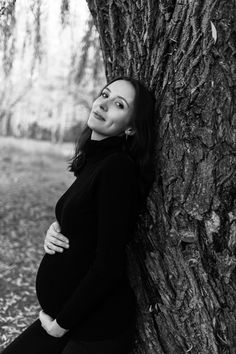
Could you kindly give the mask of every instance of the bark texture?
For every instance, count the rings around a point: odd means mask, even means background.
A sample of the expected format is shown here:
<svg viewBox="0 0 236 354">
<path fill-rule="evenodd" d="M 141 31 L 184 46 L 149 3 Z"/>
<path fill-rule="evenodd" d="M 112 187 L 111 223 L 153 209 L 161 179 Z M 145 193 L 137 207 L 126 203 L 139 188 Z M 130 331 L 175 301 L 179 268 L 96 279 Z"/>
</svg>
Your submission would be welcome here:
<svg viewBox="0 0 236 354">
<path fill-rule="evenodd" d="M 156 162 L 157 177 L 148 201 L 148 209 L 139 222 L 136 241 L 128 251 L 130 263 L 130 277 L 139 301 L 137 338 L 134 353 L 169 353 L 213 354 L 236 353 L 236 141 L 236 0 L 230 0 L 145 0 L 108 0 L 87 0 L 99 34 L 108 78 L 123 74 L 131 75 L 143 81 L 154 92 L 159 104 L 160 114 L 157 118 Z"/>
</svg>

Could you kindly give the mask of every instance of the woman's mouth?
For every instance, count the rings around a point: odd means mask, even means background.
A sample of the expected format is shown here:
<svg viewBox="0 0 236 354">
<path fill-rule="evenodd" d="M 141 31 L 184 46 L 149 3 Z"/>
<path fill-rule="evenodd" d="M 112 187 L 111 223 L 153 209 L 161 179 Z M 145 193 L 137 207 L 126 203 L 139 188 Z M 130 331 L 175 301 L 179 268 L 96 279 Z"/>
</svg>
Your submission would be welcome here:
<svg viewBox="0 0 236 354">
<path fill-rule="evenodd" d="M 95 112 L 93 112 L 93 113 L 95 117 L 96 118 L 100 120 L 105 121 L 105 120 L 99 113 Z"/>
</svg>

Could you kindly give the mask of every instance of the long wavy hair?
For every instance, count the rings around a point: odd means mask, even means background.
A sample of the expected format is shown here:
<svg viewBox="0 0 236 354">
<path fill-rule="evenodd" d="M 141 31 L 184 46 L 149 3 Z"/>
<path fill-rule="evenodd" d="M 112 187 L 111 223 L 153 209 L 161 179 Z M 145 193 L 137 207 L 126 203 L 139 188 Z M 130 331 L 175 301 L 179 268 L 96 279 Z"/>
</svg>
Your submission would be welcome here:
<svg viewBox="0 0 236 354">
<path fill-rule="evenodd" d="M 139 184 L 142 201 L 145 201 L 147 195 L 154 180 L 154 147 L 155 131 L 154 127 L 155 107 L 155 99 L 153 94 L 139 81 L 133 78 L 125 76 L 120 76 L 113 79 L 106 84 L 99 93 L 98 98 L 104 89 L 113 82 L 119 80 L 125 80 L 131 83 L 135 89 L 134 108 L 133 112 L 131 116 L 130 125 L 134 130 L 135 134 L 127 136 L 126 143 L 126 150 L 136 163 L 139 176 Z M 83 166 L 86 160 L 85 154 L 83 151 L 83 147 L 86 142 L 91 136 L 92 130 L 86 125 L 77 140 L 75 148 L 75 153 L 69 164 L 69 170 L 74 173 L 75 176 L 78 176 L 80 170 Z"/>
</svg>

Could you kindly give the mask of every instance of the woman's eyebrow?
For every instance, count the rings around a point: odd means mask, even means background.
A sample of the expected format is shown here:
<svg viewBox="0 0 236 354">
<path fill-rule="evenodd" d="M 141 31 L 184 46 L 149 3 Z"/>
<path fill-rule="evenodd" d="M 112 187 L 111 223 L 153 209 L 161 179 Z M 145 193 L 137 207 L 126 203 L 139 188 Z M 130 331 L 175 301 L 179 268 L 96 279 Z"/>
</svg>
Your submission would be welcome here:
<svg viewBox="0 0 236 354">
<path fill-rule="evenodd" d="M 127 101 L 124 97 L 120 96 L 116 96 L 124 100 L 128 106 L 129 108 L 129 105 Z M 107 87 L 104 88 L 106 89 L 110 92 L 112 91 Z"/>
</svg>

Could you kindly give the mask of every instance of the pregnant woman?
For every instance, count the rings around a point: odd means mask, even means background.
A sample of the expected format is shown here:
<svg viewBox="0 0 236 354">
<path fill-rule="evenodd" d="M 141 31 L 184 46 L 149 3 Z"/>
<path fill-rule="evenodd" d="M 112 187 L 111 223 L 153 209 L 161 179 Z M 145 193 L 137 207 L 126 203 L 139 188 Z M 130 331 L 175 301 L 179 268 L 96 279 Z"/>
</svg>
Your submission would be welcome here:
<svg viewBox="0 0 236 354">
<path fill-rule="evenodd" d="M 126 77 L 119 77 L 107 84 L 94 102 L 85 128 L 77 143 L 75 155 L 70 164 L 70 169 L 76 176 L 75 181 L 57 202 L 55 212 L 57 221 L 52 224 L 47 233 L 44 247 L 46 252 L 40 264 L 36 279 L 36 290 L 39 303 L 42 309 L 37 320 L 32 324 L 3 351 L 4 354 L 48 354 L 58 353 L 69 354 L 123 354 L 130 353 L 134 336 L 136 320 L 136 298 L 127 278 L 126 255 L 125 248 L 134 236 L 134 229 L 139 212 L 145 205 L 145 200 L 153 179 L 153 171 L 152 166 L 154 101 L 152 95 L 139 81 Z"/>
</svg>

